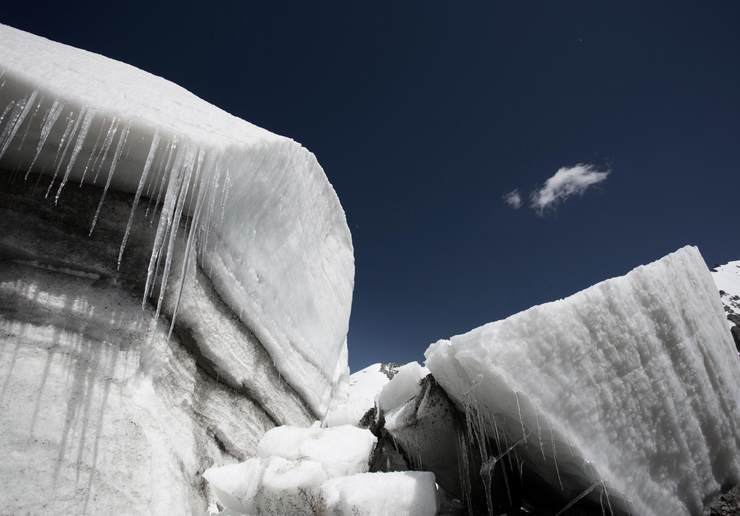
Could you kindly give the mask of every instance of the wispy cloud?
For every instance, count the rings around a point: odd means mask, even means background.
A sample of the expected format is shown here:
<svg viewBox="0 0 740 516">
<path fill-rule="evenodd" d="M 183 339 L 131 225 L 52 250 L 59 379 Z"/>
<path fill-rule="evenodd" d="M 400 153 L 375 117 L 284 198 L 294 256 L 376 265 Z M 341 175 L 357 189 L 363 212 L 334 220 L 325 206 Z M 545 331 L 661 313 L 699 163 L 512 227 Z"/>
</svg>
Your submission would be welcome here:
<svg viewBox="0 0 740 516">
<path fill-rule="evenodd" d="M 610 172 L 609 170 L 600 171 L 592 164 L 577 164 L 571 167 L 561 167 L 553 176 L 548 179 L 540 189 L 533 191 L 530 195 L 530 207 L 541 215 L 547 210 L 575 195 L 583 195 L 588 188 L 606 180 Z"/>
<path fill-rule="evenodd" d="M 523 204 L 521 195 L 518 189 L 514 189 L 514 190 L 503 195 L 503 199 L 506 204 L 510 207 L 514 209 L 519 209 Z"/>
</svg>

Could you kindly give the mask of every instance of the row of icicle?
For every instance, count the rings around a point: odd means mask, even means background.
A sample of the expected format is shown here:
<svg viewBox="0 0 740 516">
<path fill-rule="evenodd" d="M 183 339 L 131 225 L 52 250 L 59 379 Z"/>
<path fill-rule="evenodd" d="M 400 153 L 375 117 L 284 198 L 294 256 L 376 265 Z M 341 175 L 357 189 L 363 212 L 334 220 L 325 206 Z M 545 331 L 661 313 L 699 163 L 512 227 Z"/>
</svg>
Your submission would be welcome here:
<svg viewBox="0 0 740 516">
<path fill-rule="evenodd" d="M 143 166 L 118 254 L 117 265 L 119 270 L 142 195 L 148 199 L 144 217 L 152 223 L 159 212 L 158 221 L 147 273 L 142 304 L 143 308 L 159 283 L 154 323 L 159 319 L 171 270 L 181 222 L 188 222 L 180 281 L 176 288 L 168 338 L 172 333 L 187 274 L 197 260 L 202 263 L 211 230 L 223 223 L 230 180 L 229 171 L 222 165 L 220 157 L 176 136 L 166 138 L 154 129 Z M 89 234 L 93 233 L 100 216 L 106 195 L 120 163 L 130 149 L 127 143 L 132 132 L 131 123 L 117 116 L 106 116 L 87 106 L 79 107 L 56 98 L 47 99 L 37 90 L 10 100 L 0 111 L 0 159 L 15 152 L 20 153 L 34 142 L 26 143 L 31 127 L 36 126 L 37 142 L 30 148 L 33 156 L 26 164 L 20 158 L 15 161 L 14 177 L 20 173 L 26 181 L 32 172 L 52 175 L 44 196 L 48 198 L 53 194 L 54 204 L 58 203 L 73 170 L 82 170 L 79 187 L 87 181 L 102 188 L 102 193 L 90 225 Z M 45 150 L 55 154 L 51 166 L 38 170 L 38 160 Z M 54 129 L 60 136 L 56 148 L 46 149 Z M 8 79 L 6 72 L 0 70 L 0 95 L 6 87 Z M 91 149 L 86 160 L 79 160 L 83 148 Z M 101 129 L 96 133 L 90 129 L 97 122 Z"/>
<path fill-rule="evenodd" d="M 470 495 L 472 487 L 469 475 L 470 461 L 469 454 L 472 449 L 477 449 L 481 465 L 479 473 L 484 490 L 488 514 L 493 516 L 495 512 L 492 489 L 493 475 L 496 466 L 500 464 L 510 506 L 513 502 L 511 495 L 510 480 L 507 471 L 519 471 L 519 483 L 523 482 L 524 460 L 519 457 L 518 448 L 528 445 L 528 440 L 535 430 L 528 428 L 523 419 L 518 393 L 514 392 L 521 430 L 521 435 L 516 439 L 509 435 L 497 424 L 495 413 L 479 409 L 473 393 L 478 385 L 476 384 L 463 396 L 464 429 L 458 429 L 458 466 L 460 474 L 460 483 L 469 513 L 472 514 L 472 501 Z M 566 513 L 582 499 L 599 489 L 599 500 L 603 516 L 614 514 L 605 480 L 598 479 L 585 488 L 557 512 L 555 516 L 559 516 Z M 553 431 L 550 426 L 549 437 L 551 452 L 549 456 L 553 463 L 554 471 L 560 490 L 564 490 L 559 468 Z M 542 437 L 543 430 L 538 415 L 535 413 L 537 422 L 536 437 L 543 464 L 549 460 Z M 569 455 L 576 457 L 572 447 Z"/>
</svg>

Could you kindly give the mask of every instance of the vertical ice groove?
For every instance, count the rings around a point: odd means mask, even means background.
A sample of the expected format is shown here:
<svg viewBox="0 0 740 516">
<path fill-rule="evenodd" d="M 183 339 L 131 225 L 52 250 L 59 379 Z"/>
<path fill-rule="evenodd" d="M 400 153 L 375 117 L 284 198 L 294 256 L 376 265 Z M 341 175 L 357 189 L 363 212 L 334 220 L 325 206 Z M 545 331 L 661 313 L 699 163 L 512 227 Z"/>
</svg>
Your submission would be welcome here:
<svg viewBox="0 0 740 516">
<path fill-rule="evenodd" d="M 28 180 L 27 179 L 39 157 L 51 131 L 59 118 L 64 108 L 64 104 L 57 100 L 54 100 L 49 110 L 46 114 L 42 122 L 39 141 L 33 158 L 29 166 L 25 175 L 24 180 Z"/>
<path fill-rule="evenodd" d="M 116 168 L 118 162 L 126 142 L 130 130 L 130 126 L 127 124 L 119 137 L 118 143 L 112 160 L 107 179 L 97 208 L 90 228 L 89 235 L 91 235 L 97 222 L 104 200 Z"/>
<path fill-rule="evenodd" d="M 120 266 L 123 254 L 128 238 L 132 224 L 136 209 L 149 173 L 152 163 L 158 147 L 160 139 L 159 133 L 156 130 L 153 135 L 149 150 L 134 198 L 129 216 L 123 238 L 120 247 L 117 263 L 117 269 L 120 269 Z"/>
<path fill-rule="evenodd" d="M 8 120 L 8 124 L 0 137 L 1 146 L 0 149 L 0 159 L 1 159 L 12 141 L 34 103 L 38 95 L 38 90 L 33 90 L 25 100 L 19 105 L 20 107 L 16 116 Z M 7 135 L 5 132 L 7 129 Z"/>
<path fill-rule="evenodd" d="M 73 150 L 66 168 L 65 173 L 61 181 L 55 196 L 55 204 L 58 203 L 62 190 L 66 184 L 79 154 L 81 150 L 93 119 L 95 115 L 95 110 L 83 108 L 84 115 L 82 117 L 82 126 L 77 136 Z"/>
</svg>

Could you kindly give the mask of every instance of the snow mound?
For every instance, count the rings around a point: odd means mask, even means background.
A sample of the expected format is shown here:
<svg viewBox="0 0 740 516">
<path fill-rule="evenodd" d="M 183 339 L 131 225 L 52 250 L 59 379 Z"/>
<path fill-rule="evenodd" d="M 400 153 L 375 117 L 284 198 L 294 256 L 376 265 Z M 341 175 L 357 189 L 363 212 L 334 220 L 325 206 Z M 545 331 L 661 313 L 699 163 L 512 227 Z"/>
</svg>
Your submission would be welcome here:
<svg viewBox="0 0 740 516">
<path fill-rule="evenodd" d="M 740 362 L 737 358 L 714 282 L 697 248 L 686 247 L 651 264 L 637 268 L 626 275 L 603 282 L 567 298 L 539 306 L 429 346 L 426 365 L 443 388 L 467 414 L 472 433 L 498 442 L 498 448 L 512 454 L 575 502 L 583 498 L 608 504 L 614 510 L 649 516 L 700 514 L 705 500 L 724 486 L 740 482 Z M 481 474 L 493 471 L 501 457 L 484 457 Z"/>
<path fill-rule="evenodd" d="M 414 397 L 421 391 L 420 381 L 429 374 L 429 370 L 416 362 L 410 362 L 398 368 L 392 379 L 386 384 L 378 395 L 377 400 L 378 407 L 385 413 L 401 406 Z"/>
<path fill-rule="evenodd" d="M 407 472 L 377 473 L 367 473 L 331 479 L 320 485 L 320 499 L 326 514 L 335 515 L 380 516 L 430 516 L 437 513 L 435 477 L 433 473 L 409 471 Z"/>
<path fill-rule="evenodd" d="M 287 426 L 276 427 L 266 432 L 258 445 L 257 455 L 264 458 L 277 457 L 293 460 L 311 460 L 320 463 L 329 477 L 348 475 L 367 471 L 369 467 L 369 456 L 377 440 L 369 430 L 346 425 L 322 429 L 316 422 L 312 427 L 306 428 Z"/>
<path fill-rule="evenodd" d="M 97 184 L 103 189 L 94 217 L 89 221 L 91 234 L 100 218 L 108 216 L 103 207 L 107 190 L 116 189 L 136 194 L 128 225 L 130 229 L 137 203 L 146 199 L 158 216 L 158 224 L 143 297 L 152 297 L 160 312 L 167 279 L 174 275 L 172 264 L 181 220 L 190 217 L 183 269 L 200 265 L 225 303 L 254 334 L 269 353 L 277 368 L 317 415 L 325 414 L 334 391 L 347 381 L 346 337 L 353 289 L 354 263 L 351 239 L 343 211 L 335 193 L 314 155 L 292 140 L 274 135 L 227 113 L 166 80 L 120 62 L 0 25 L 0 168 L 15 177 L 28 179 L 30 174 L 48 174 L 53 180 L 43 193 L 55 202 L 63 202 L 70 182 Z M 121 244 L 119 262 L 124 259 L 128 228 Z M 172 319 L 176 316 L 180 298 L 177 293 Z"/>
<path fill-rule="evenodd" d="M 374 407 L 378 394 L 391 379 L 395 371 L 385 364 L 376 363 L 350 375 L 347 391 L 343 398 L 335 397 L 335 402 L 331 407 L 324 422 L 328 426 L 334 426 L 346 424 L 356 425 L 367 412 Z"/>
</svg>

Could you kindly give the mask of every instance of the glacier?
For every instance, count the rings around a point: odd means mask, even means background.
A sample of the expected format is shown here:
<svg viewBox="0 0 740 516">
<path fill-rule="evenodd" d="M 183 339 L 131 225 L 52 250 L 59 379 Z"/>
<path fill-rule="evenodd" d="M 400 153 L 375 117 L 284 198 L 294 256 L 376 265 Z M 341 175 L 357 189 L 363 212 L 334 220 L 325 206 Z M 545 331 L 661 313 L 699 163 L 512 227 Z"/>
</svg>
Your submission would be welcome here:
<svg viewBox="0 0 740 516">
<path fill-rule="evenodd" d="M 147 276 L 144 295 L 155 296 L 157 278 L 166 283 L 172 272 L 171 257 L 181 218 L 190 217 L 184 268 L 197 260 L 223 300 L 256 335 L 284 377 L 308 403 L 315 414 L 323 417 L 336 386 L 347 381 L 346 336 L 353 289 L 354 260 L 350 233 L 339 200 L 314 155 L 290 139 L 272 134 L 221 110 L 172 83 L 131 66 L 2 25 L 0 35 L 0 167 L 19 177 L 38 172 L 54 178 L 45 189 L 45 196 L 62 204 L 71 182 L 96 184 L 104 189 L 90 222 L 90 233 L 105 215 L 105 199 L 109 189 L 134 193 L 134 206 L 143 198 L 153 198 L 162 203 Z M 126 258 L 124 233 L 118 261 Z"/>
<path fill-rule="evenodd" d="M 637 268 L 622 277 L 610 279 L 564 299 L 534 307 L 510 317 L 431 345 L 426 352 L 426 367 L 466 416 L 471 434 L 507 453 L 510 460 L 558 489 L 567 503 L 562 510 L 589 502 L 605 511 L 651 516 L 700 514 L 707 500 L 740 480 L 740 365 L 726 322 L 715 284 L 697 248 L 687 246 L 651 264 Z M 499 458 L 487 454 L 483 447 L 481 476 L 496 470 Z M 488 492 L 489 512 L 496 497 L 507 497 L 505 492 Z"/>
<path fill-rule="evenodd" d="M 353 247 L 343 208 L 314 155 L 297 143 L 232 116 L 170 82 L 123 63 L 0 25 L 0 262 L 0 450 L 5 458 L 0 467 L 0 507 L 12 513 L 203 513 L 215 497 L 201 476 L 210 466 L 241 462 L 256 454 L 262 434 L 279 425 L 307 426 L 325 415 L 333 399 L 346 390 L 348 373 L 346 336 L 354 281 Z"/>
</svg>

